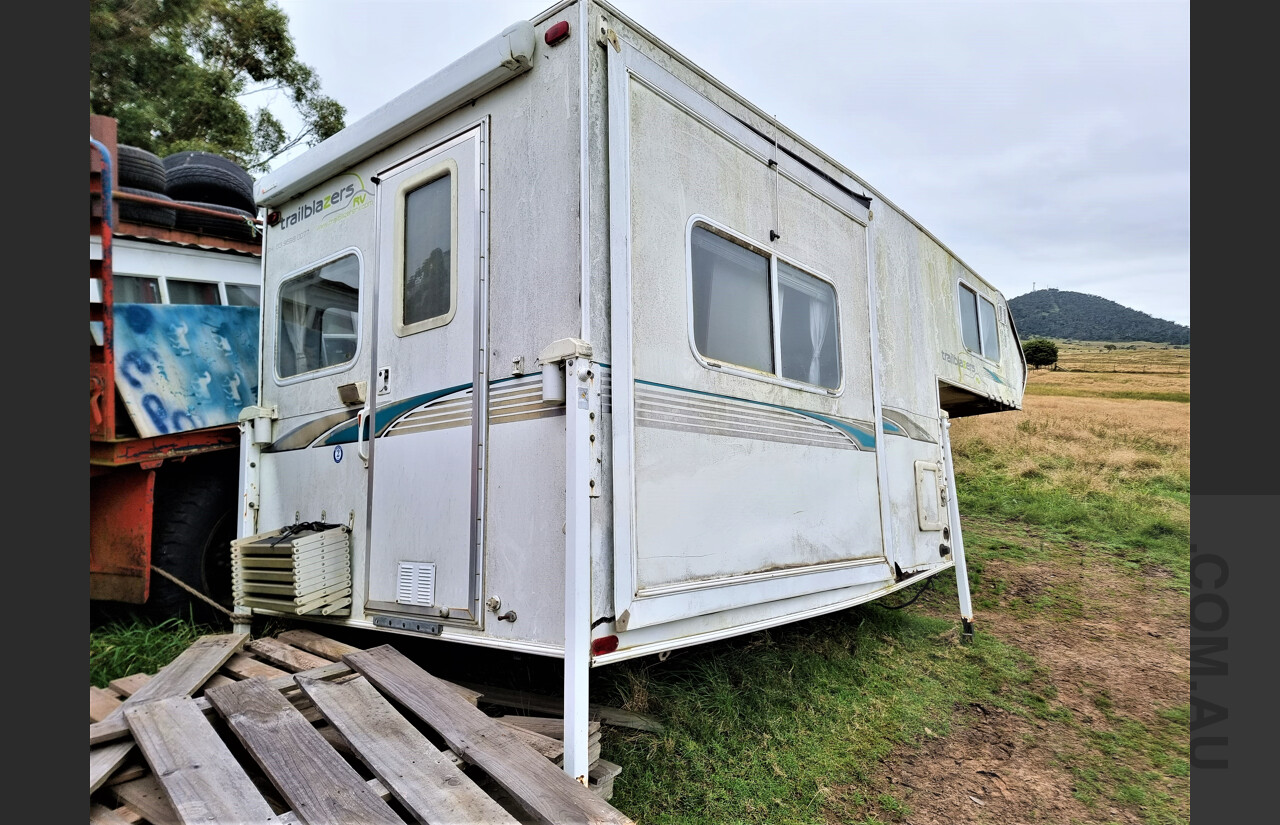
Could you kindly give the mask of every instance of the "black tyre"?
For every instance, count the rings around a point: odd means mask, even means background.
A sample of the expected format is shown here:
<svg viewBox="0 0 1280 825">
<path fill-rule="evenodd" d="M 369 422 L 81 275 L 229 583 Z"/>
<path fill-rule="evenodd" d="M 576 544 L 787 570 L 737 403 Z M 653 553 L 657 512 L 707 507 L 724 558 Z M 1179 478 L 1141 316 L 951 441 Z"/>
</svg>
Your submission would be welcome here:
<svg viewBox="0 0 1280 825">
<path fill-rule="evenodd" d="M 229 610 L 233 602 L 232 595 L 230 543 L 235 537 L 239 513 L 234 462 L 224 461 L 180 469 L 157 477 L 152 556 L 153 564 Z M 204 623 L 226 623 L 226 615 L 153 571 L 146 611 L 158 618 L 181 617 Z"/>
<path fill-rule="evenodd" d="M 254 179 L 241 167 L 229 159 L 212 153 L 190 151 L 173 154 L 163 159 L 166 176 L 166 193 L 175 199 L 217 204 L 253 212 L 257 210 L 253 194 Z"/>
<path fill-rule="evenodd" d="M 174 227 L 176 222 L 176 212 L 174 208 L 145 203 L 136 202 L 121 198 L 113 198 L 113 205 L 119 219 L 124 221 L 170 228 Z M 153 199 L 173 203 L 172 197 L 149 190 L 120 186 L 115 191 L 147 197 Z"/>
<path fill-rule="evenodd" d="M 121 144 L 117 146 L 117 182 L 119 187 L 128 187 L 162 194 L 166 194 L 166 171 L 162 161 L 158 156 L 141 148 Z"/>
<path fill-rule="evenodd" d="M 220 212 L 228 216 L 224 218 L 206 213 L 178 209 L 175 224 L 177 229 L 195 233 L 242 240 L 253 240 L 258 237 L 256 226 L 250 222 L 255 218 L 253 213 L 233 207 L 218 204 L 190 201 L 177 201 L 182 205 Z"/>
</svg>

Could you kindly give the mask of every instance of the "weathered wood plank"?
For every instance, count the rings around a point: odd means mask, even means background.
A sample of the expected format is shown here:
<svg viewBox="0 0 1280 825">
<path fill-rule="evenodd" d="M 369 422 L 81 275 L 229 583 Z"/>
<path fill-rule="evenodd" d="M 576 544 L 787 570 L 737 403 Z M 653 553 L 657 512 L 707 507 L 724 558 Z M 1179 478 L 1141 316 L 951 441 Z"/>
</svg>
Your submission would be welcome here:
<svg viewBox="0 0 1280 825">
<path fill-rule="evenodd" d="M 220 672 L 211 676 L 202 687 L 203 690 L 222 685 L 234 683 L 237 680 L 225 675 Z"/>
<path fill-rule="evenodd" d="M 220 668 L 233 653 L 244 645 L 248 638 L 248 633 L 234 633 L 201 637 L 152 677 L 134 691 L 105 721 L 119 717 L 124 709 L 148 701 L 180 695 L 189 696 L 204 685 L 208 678 Z M 98 789 L 134 748 L 134 742 L 124 741 L 90 748 L 90 793 Z"/>
<path fill-rule="evenodd" d="M 279 633 L 274 637 L 285 643 L 297 648 L 332 661 L 339 661 L 342 655 L 360 650 L 361 649 L 326 637 L 307 629 L 294 629 Z"/>
<path fill-rule="evenodd" d="M 135 739 L 179 819 L 184 823 L 267 823 L 275 821 L 274 813 L 244 769 L 190 697 L 180 696 L 154 701 L 123 710 Z"/>
<path fill-rule="evenodd" d="M 150 674 L 140 673 L 118 678 L 109 682 L 109 686 L 119 694 L 124 697 L 129 697 L 147 683 L 152 677 Z"/>
<path fill-rule="evenodd" d="M 469 704 L 441 682 L 390 646 L 383 645 L 367 650 L 344 655 L 343 660 L 360 672 L 376 686 L 431 726 L 460 757 L 482 769 L 541 821 L 551 825 L 570 823 L 624 823 L 634 825 L 632 821 L 512 735 L 509 729 Z"/>
<path fill-rule="evenodd" d="M 91 723 L 101 721 L 106 718 L 121 705 L 123 700 L 113 693 L 91 685 L 90 690 L 90 712 L 89 717 Z"/>
<path fill-rule="evenodd" d="M 89 819 L 90 825 L 132 825 L 135 820 L 131 820 L 113 809 L 99 803 L 91 802 L 89 806 Z"/>
<path fill-rule="evenodd" d="M 89 742 L 91 746 L 119 740 L 129 736 L 129 729 L 123 716 L 114 716 L 89 726 Z M 350 667 L 340 662 L 331 662 L 321 667 L 303 673 L 309 677 L 321 679 L 338 678 L 352 674 Z M 282 691 L 298 691 L 294 678 L 295 674 L 286 674 L 266 681 L 270 688 Z M 213 712 L 207 698 L 201 697 L 195 700 L 198 708 L 206 714 Z"/>
<path fill-rule="evenodd" d="M 528 712 L 562 716 L 564 707 L 559 699 L 516 690 L 463 682 L 463 686 L 479 692 L 486 703 Z M 663 725 L 656 719 L 647 715 L 621 709 L 589 703 L 588 714 L 590 719 L 614 726 L 658 733 L 663 732 Z"/>
<path fill-rule="evenodd" d="M 119 801 L 127 805 L 142 816 L 150 825 L 182 825 L 154 774 L 149 773 L 142 777 L 113 787 L 112 791 Z"/>
<path fill-rule="evenodd" d="M 496 718 L 503 723 L 564 741 L 564 722 L 563 718 L 507 714 Z M 588 722 L 588 738 L 598 735 L 601 729 L 600 721 L 593 720 Z"/>
<path fill-rule="evenodd" d="M 272 638 L 261 638 L 248 643 L 247 648 L 260 658 L 291 673 L 303 671 L 330 664 L 331 661 L 291 646 Z"/>
<path fill-rule="evenodd" d="M 338 684 L 297 677 L 298 684 L 362 760 L 404 806 L 422 821 L 434 825 L 468 825 L 472 823 L 515 824 L 513 819 L 446 757 L 362 677 Z"/>
<path fill-rule="evenodd" d="M 353 822 L 369 825 L 403 825 L 403 821 L 365 782 L 353 768 L 327 744 L 323 738 L 277 690 L 270 688 L 265 680 L 255 678 L 209 690 L 206 695 L 212 705 L 226 720 L 235 734 L 296 813 L 310 825 L 348 825 Z"/>
<path fill-rule="evenodd" d="M 272 678 L 289 675 L 291 672 L 273 666 L 244 653 L 237 653 L 231 657 L 222 669 L 226 673 L 233 675 L 238 680 L 246 679 L 255 677 Z"/>
</svg>

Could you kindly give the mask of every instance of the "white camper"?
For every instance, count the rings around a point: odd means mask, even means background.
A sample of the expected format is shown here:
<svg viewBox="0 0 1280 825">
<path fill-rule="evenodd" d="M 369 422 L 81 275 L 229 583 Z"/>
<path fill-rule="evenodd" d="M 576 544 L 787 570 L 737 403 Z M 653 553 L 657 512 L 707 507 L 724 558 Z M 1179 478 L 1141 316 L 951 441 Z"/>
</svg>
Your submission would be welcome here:
<svg viewBox="0 0 1280 825">
<path fill-rule="evenodd" d="M 949 249 L 866 182 L 717 81 L 604 1 L 574 0 L 514 25 L 364 118 L 258 181 L 257 201 L 266 210 L 260 403 L 242 417 L 243 522 L 232 553 L 238 611 L 307 619 L 565 658 L 566 771 L 584 775 L 588 668 L 816 616 L 878 598 L 956 566 L 965 631 L 971 618 L 947 430 L 950 417 L 1020 408 L 1027 369 L 1004 297 Z"/>
</svg>

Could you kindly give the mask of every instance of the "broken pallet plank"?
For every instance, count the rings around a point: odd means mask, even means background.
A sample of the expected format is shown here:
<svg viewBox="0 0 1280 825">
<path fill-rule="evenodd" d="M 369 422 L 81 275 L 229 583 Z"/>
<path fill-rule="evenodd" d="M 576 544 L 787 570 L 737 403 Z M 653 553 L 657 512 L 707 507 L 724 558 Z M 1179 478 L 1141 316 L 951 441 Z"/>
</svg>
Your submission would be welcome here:
<svg viewBox="0 0 1280 825">
<path fill-rule="evenodd" d="M 442 683 L 388 644 L 343 656 L 343 660 L 360 672 L 382 691 L 411 711 L 435 730 L 460 757 L 478 766 L 541 821 L 553 825 L 564 823 L 608 823 L 634 825 L 629 819 L 515 737 L 508 728 L 467 703 Z"/>
<path fill-rule="evenodd" d="M 405 718 L 363 677 L 338 684 L 297 677 L 298 684 L 330 723 L 337 729 L 363 762 L 405 807 L 424 822 L 443 825 L 465 825 L 478 822 L 515 825 L 515 821 Z"/>
<path fill-rule="evenodd" d="M 182 825 L 154 774 L 149 773 L 139 778 L 113 787 L 112 791 L 118 801 L 127 805 L 151 825 Z"/>
<path fill-rule="evenodd" d="M 248 643 L 246 647 L 262 660 L 292 673 L 308 670 L 328 664 L 330 660 L 297 648 L 273 638 L 259 638 Z"/>
<path fill-rule="evenodd" d="M 209 690 L 206 696 L 295 812 L 302 811 L 301 817 L 310 825 L 362 822 L 366 825 L 403 825 L 403 821 L 381 797 L 372 791 L 351 765 L 335 752 L 315 729 L 277 690 L 268 686 L 265 680 L 255 678 Z"/>
<path fill-rule="evenodd" d="M 249 637 L 244 632 L 201 637 L 134 692 L 107 719 L 120 717 L 124 708 L 140 704 L 144 702 L 176 695 L 193 695 Z M 90 749 L 90 794 L 98 789 L 134 748 L 134 743 L 130 741 L 113 743 Z"/>
<path fill-rule="evenodd" d="M 135 739 L 179 819 L 184 823 L 267 823 L 275 820 L 274 813 L 244 769 L 191 698 L 180 696 L 150 702 L 124 711 Z"/>
<path fill-rule="evenodd" d="M 115 693 L 90 685 L 90 723 L 99 722 L 106 718 L 122 704 L 122 699 Z"/>
</svg>

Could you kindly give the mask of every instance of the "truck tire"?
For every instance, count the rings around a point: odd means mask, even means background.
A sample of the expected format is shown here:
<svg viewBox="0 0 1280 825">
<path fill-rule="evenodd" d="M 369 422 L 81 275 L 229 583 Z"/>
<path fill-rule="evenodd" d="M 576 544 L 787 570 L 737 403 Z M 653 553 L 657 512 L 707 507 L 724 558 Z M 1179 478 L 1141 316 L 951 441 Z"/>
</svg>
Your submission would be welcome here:
<svg viewBox="0 0 1280 825">
<path fill-rule="evenodd" d="M 120 144 L 117 147 L 117 169 L 116 180 L 118 187 L 129 187 L 155 193 L 166 194 L 166 171 L 162 161 L 158 156 L 141 148 Z"/>
<path fill-rule="evenodd" d="M 176 217 L 176 209 L 145 203 L 140 203 L 122 199 L 112 199 L 118 219 L 135 223 L 171 228 L 175 227 Z M 121 186 L 115 191 L 139 195 L 166 202 L 173 202 L 171 198 L 163 194 L 147 190 Z"/>
<path fill-rule="evenodd" d="M 229 610 L 232 606 L 230 543 L 235 538 L 238 511 L 233 469 L 220 472 L 221 464 L 204 472 L 180 470 L 169 478 L 157 479 L 152 555 L 153 564 Z M 153 571 L 146 610 L 157 618 L 181 617 L 203 623 L 226 623 L 227 616 Z"/>
<path fill-rule="evenodd" d="M 175 199 L 211 203 L 256 212 L 256 205 L 253 194 L 254 180 L 245 170 L 229 159 L 215 154 L 205 152 L 187 151 L 164 157 L 163 164 L 166 174 L 166 194 Z"/>
<path fill-rule="evenodd" d="M 229 217 L 224 218 L 199 212 L 194 212 L 178 209 L 175 224 L 177 229 L 196 233 L 243 240 L 253 240 L 257 234 L 257 229 L 251 222 L 254 218 L 254 213 L 234 207 L 219 204 L 193 201 L 176 201 L 181 205 L 192 206 L 224 213 Z"/>
</svg>

